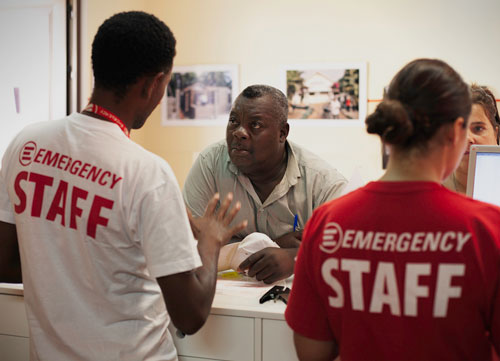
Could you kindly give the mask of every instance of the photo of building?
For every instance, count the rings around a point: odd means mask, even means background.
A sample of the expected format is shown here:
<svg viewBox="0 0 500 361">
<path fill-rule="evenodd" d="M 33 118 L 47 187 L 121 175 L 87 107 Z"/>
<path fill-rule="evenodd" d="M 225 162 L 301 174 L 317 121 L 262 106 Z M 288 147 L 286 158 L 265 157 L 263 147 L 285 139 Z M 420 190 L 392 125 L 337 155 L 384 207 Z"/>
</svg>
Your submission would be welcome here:
<svg viewBox="0 0 500 361">
<path fill-rule="evenodd" d="M 185 72 L 179 71 L 174 71 L 170 82 L 167 89 L 166 99 L 167 115 L 166 121 L 173 120 L 217 120 L 222 119 L 226 120 L 232 105 L 233 77 L 231 71 L 199 71 L 193 69 Z"/>
<path fill-rule="evenodd" d="M 333 68 L 329 69 L 321 69 L 287 70 L 287 96 L 289 100 L 289 119 L 337 119 L 346 120 L 359 118 L 359 114 L 360 74 L 359 69 L 353 68 L 346 69 L 342 68 L 336 69 Z"/>
</svg>

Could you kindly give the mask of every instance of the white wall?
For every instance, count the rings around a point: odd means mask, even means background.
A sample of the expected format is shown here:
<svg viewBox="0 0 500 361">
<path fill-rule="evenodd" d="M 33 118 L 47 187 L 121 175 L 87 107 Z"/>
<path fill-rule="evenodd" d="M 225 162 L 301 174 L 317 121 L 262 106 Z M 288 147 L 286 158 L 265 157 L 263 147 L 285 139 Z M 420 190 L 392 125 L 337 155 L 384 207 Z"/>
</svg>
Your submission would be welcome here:
<svg viewBox="0 0 500 361">
<path fill-rule="evenodd" d="M 281 69 L 283 64 L 358 61 L 366 61 L 368 65 L 368 99 L 375 100 L 382 98 L 382 89 L 405 63 L 417 57 L 440 58 L 448 62 L 460 72 L 466 81 L 474 81 L 491 86 L 500 95 L 500 73 L 496 70 L 500 62 L 500 47 L 496 44 L 500 32 L 500 0 L 422 0 L 418 1 L 398 0 L 358 0 L 354 1 L 324 0 L 142 0 L 142 10 L 154 13 L 171 27 L 178 41 L 175 65 L 212 64 L 239 64 L 241 90 L 249 84 L 263 83 L 281 87 Z M 356 166 L 360 166 L 365 177 L 373 180 L 382 173 L 379 138 L 366 134 L 363 127 L 294 127 L 290 131 L 290 138 L 324 157 L 348 177 Z M 170 162 L 182 186 L 194 154 L 209 144 L 224 137 L 224 127 L 161 127 L 159 108 L 142 129 L 133 133 L 134 139 Z M 99 0 L 88 0 L 96 10 L 103 6 Z M 120 6 L 118 0 L 107 1 L 106 9 L 113 3 L 116 10 Z M 377 102 L 370 102 L 368 112 L 373 110 Z M 88 28 L 92 38 L 96 29 Z"/>
<path fill-rule="evenodd" d="M 0 158 L 13 137 L 22 129 L 30 123 L 63 117 L 66 113 L 66 38 L 65 33 L 66 25 L 65 0 L 0 0 L 0 150 Z"/>
</svg>

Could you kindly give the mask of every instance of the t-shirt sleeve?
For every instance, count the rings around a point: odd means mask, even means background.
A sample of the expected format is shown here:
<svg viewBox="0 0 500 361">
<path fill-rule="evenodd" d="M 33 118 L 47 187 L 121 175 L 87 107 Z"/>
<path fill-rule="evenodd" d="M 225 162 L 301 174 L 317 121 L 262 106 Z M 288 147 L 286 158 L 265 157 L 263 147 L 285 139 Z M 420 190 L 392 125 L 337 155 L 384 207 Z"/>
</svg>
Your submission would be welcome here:
<svg viewBox="0 0 500 361">
<path fill-rule="evenodd" d="M 0 172 L 0 221 L 8 223 L 14 224 L 15 222 L 13 207 L 9 197 L 8 191 L 7 176 L 7 161 L 6 157 L 8 157 L 8 152 L 6 152 L 2 161 Z"/>
<path fill-rule="evenodd" d="M 497 279 L 497 282 L 493 299 L 493 305 L 491 327 L 491 339 L 494 347 L 498 355 L 500 355 L 500 275 Z M 500 252 L 499 250 L 498 259 L 498 268 L 500 271 Z"/>
<path fill-rule="evenodd" d="M 315 287 L 315 283 L 311 261 L 311 248 L 313 241 L 309 236 L 308 227 L 309 229 L 311 221 L 306 227 L 296 261 L 294 278 L 290 298 L 285 313 L 285 318 L 289 326 L 297 333 L 309 338 L 324 341 L 333 340 L 334 338 L 329 325 L 327 315 L 319 295 Z"/>
<path fill-rule="evenodd" d="M 327 202 L 333 199 L 340 197 L 347 183 L 347 181 L 339 172 L 335 170 L 322 175 L 318 180 L 316 188 L 314 192 L 314 209 Z"/>
<path fill-rule="evenodd" d="M 213 173 L 214 167 L 211 161 L 212 156 L 208 155 L 200 154 L 194 163 L 188 175 L 184 185 L 183 192 L 184 200 L 187 206 L 192 212 L 194 216 L 199 217 L 203 215 L 209 201 L 217 191 L 215 182 L 215 178 Z"/>
<path fill-rule="evenodd" d="M 148 192 L 141 202 L 139 216 L 140 237 L 148 268 L 152 276 L 156 278 L 192 270 L 202 265 L 197 248 L 197 242 L 193 236 L 180 190 L 176 183 L 171 180 Z"/>
</svg>

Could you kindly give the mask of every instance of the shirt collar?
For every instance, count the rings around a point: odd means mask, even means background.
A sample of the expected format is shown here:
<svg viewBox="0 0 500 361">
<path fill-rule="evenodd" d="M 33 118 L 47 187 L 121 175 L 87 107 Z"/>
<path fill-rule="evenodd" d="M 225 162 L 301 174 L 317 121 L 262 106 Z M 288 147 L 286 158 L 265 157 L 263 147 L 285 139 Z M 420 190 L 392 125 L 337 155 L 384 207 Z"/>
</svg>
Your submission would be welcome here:
<svg viewBox="0 0 500 361">
<path fill-rule="evenodd" d="M 298 181 L 298 180 L 301 176 L 298 163 L 295 152 L 293 148 L 293 144 L 287 141 L 286 144 L 288 152 L 288 161 L 285 176 L 287 179 L 290 186 L 295 185 Z"/>
<path fill-rule="evenodd" d="M 233 174 L 237 176 L 239 173 L 239 169 L 232 163 L 228 153 L 229 151 L 230 150 L 226 149 L 227 159 L 228 168 Z"/>
</svg>

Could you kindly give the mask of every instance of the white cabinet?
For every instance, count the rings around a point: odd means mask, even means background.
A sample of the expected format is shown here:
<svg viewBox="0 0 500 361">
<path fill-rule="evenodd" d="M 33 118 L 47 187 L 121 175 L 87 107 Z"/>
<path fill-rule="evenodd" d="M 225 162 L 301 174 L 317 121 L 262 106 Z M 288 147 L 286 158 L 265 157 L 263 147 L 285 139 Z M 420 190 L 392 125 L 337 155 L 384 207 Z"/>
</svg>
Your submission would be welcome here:
<svg viewBox="0 0 500 361">
<path fill-rule="evenodd" d="M 280 320 L 233 316 L 210 315 L 206 323 L 199 332 L 190 336 L 180 336 L 173 326 L 170 327 L 179 356 L 179 361 L 275 361 L 280 360 L 293 361 L 298 360 L 293 343 L 293 333 L 284 320 Z"/>
<path fill-rule="evenodd" d="M 27 322 L 24 304 L 24 297 L 21 295 L 0 294 L 1 318 L 2 322 L 0 322 L 0 334 L 5 335 L 9 335 L 21 337 L 29 337 L 29 330 Z"/>
<path fill-rule="evenodd" d="M 293 333 L 284 320 L 285 305 L 281 302 L 268 302 L 264 304 L 259 304 L 258 300 L 270 287 L 250 287 L 244 284 L 238 287 L 238 282 L 219 280 L 218 285 L 212 308 L 211 314 L 206 323 L 196 335 L 181 337 L 176 335 L 176 328 L 171 325 L 171 330 L 178 352 L 180 361 L 294 361 L 298 360 L 293 342 Z"/>
<path fill-rule="evenodd" d="M 255 331 L 253 318 L 215 315 L 210 315 L 205 324 L 196 334 L 181 336 L 179 332 L 171 325 L 170 329 L 179 355 L 220 360 L 254 361 L 255 357 L 254 347 Z"/>
<path fill-rule="evenodd" d="M 211 312 L 204 326 L 195 335 L 181 335 L 171 323 L 169 327 L 178 352 L 180 361 L 291 361 L 297 360 L 293 343 L 292 331 L 284 320 L 285 305 L 280 302 L 268 302 L 264 304 L 259 304 L 258 299 L 270 287 L 222 288 L 218 286 Z M 0 361 L 29 361 L 29 333 L 22 294 L 22 285 L 16 288 L 0 283 Z"/>
<path fill-rule="evenodd" d="M 0 334 L 0 356 L 2 361 L 29 361 L 29 338 L 25 337 L 21 337 L 4 335 Z"/>
<path fill-rule="evenodd" d="M 289 327 L 285 321 L 264 319 L 262 322 L 262 361 L 269 361 L 284 360 L 291 361 L 298 360 L 293 342 L 293 332 Z"/>
<path fill-rule="evenodd" d="M 24 305 L 24 298 L 20 295 L 16 295 L 0 294 L 0 353 L 2 361 L 29 361 L 29 332 Z"/>
</svg>

